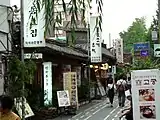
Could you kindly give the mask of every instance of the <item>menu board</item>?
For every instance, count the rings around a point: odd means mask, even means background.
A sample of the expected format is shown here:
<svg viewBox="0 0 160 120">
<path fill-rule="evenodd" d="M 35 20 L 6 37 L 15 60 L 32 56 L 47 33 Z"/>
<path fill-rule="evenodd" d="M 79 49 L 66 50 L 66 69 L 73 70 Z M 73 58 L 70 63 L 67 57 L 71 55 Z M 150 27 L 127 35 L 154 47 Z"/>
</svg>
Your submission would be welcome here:
<svg viewBox="0 0 160 120">
<path fill-rule="evenodd" d="M 64 73 L 63 76 L 63 86 L 64 90 L 68 90 L 69 91 L 70 101 L 70 105 L 73 106 L 77 106 L 77 110 L 78 108 L 78 98 L 77 83 L 77 76 L 76 72 L 66 72 L 68 73 Z"/>
<path fill-rule="evenodd" d="M 150 69 L 148 70 L 136 70 L 131 72 L 132 88 L 132 92 L 133 108 L 133 112 L 134 120 L 160 120 L 160 115 L 157 114 L 160 113 L 160 93 L 160 71 L 157 69 Z"/>
<path fill-rule="evenodd" d="M 70 101 L 69 94 L 68 90 L 64 90 L 66 91 L 57 91 L 57 95 L 59 107 L 71 106 L 70 105 Z"/>
</svg>

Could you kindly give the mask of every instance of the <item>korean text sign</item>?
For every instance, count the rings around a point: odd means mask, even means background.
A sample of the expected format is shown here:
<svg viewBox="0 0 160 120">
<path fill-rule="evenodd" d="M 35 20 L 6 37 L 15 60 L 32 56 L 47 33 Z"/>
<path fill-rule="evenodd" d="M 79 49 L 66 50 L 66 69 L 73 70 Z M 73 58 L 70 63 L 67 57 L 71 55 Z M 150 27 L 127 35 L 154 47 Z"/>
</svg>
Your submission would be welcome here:
<svg viewBox="0 0 160 120">
<path fill-rule="evenodd" d="M 101 41 L 102 37 L 102 33 L 101 35 L 102 32 L 99 26 L 96 26 L 97 16 L 92 16 L 90 20 L 90 48 L 91 58 L 91 62 L 94 63 L 102 62 L 102 49 L 101 45 L 102 46 L 101 44 L 102 40 Z"/>
<path fill-rule="evenodd" d="M 77 110 L 78 108 L 78 98 L 77 83 L 77 76 L 76 72 L 66 72 L 68 73 L 63 73 L 63 86 L 64 90 L 68 90 L 69 91 L 70 101 L 70 105 L 73 106 L 77 106 Z"/>
<path fill-rule="evenodd" d="M 131 75 L 132 85 L 132 94 L 133 108 L 133 112 L 134 120 L 160 120 L 160 116 L 157 114 L 160 113 L 160 77 L 160 71 L 157 69 L 150 69 L 148 70 L 138 70 L 132 71 Z"/>
<path fill-rule="evenodd" d="M 36 1 L 34 0 L 24 0 L 24 6 L 23 4 L 24 10 L 24 39 L 24 47 L 43 47 L 45 46 L 44 33 L 45 29 L 44 25 L 45 27 L 44 12 L 44 6 L 43 9 L 41 5 L 41 9 L 42 10 L 38 11 L 38 7 Z M 41 1 L 43 0 L 39 0 Z"/>
<path fill-rule="evenodd" d="M 43 73 L 44 77 L 44 104 L 47 105 L 51 105 L 52 103 L 52 62 L 44 62 L 43 65 L 43 69 L 44 75 Z"/>
</svg>

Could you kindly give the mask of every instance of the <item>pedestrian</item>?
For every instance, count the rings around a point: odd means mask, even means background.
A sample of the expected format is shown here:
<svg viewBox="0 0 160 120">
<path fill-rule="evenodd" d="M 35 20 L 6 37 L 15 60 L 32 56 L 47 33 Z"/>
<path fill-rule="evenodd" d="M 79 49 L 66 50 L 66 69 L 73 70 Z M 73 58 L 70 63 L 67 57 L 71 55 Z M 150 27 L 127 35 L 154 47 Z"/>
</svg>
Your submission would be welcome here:
<svg viewBox="0 0 160 120">
<path fill-rule="evenodd" d="M 127 95 L 127 99 L 130 101 L 130 105 L 129 108 L 123 109 L 125 110 L 122 110 L 122 114 L 123 113 L 120 117 L 120 120 L 124 115 L 126 119 L 127 120 L 133 120 L 133 109 L 132 98 L 130 94 L 128 97 Z M 123 111 L 127 111 L 125 112 L 123 112 Z"/>
<path fill-rule="evenodd" d="M 120 107 L 124 107 L 125 101 L 125 92 L 127 88 L 127 84 L 125 80 L 125 77 L 121 75 L 119 80 L 117 81 L 116 86 L 117 84 L 117 89 L 118 97 L 119 105 Z"/>
<path fill-rule="evenodd" d="M 108 96 L 111 106 L 112 107 L 113 107 L 114 93 L 114 87 L 115 89 L 114 85 L 114 81 L 112 77 L 112 75 L 109 75 L 108 79 L 107 77 L 106 85 L 108 88 Z"/>
<path fill-rule="evenodd" d="M 127 83 L 127 87 L 130 91 L 131 89 L 131 77 L 128 77 Z"/>
<path fill-rule="evenodd" d="M 14 105 L 14 100 L 10 97 L 5 95 L 1 95 L 3 96 L 0 96 L 0 120 L 20 120 L 20 117 L 16 114 L 13 112 L 12 113 L 12 109 Z"/>
</svg>

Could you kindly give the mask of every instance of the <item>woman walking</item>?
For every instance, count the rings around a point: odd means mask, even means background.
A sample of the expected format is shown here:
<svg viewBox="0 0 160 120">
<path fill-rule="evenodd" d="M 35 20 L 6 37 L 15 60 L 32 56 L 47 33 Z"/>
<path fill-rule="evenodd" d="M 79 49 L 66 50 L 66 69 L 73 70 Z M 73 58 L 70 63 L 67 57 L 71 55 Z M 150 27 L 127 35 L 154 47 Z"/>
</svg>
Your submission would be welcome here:
<svg viewBox="0 0 160 120">
<path fill-rule="evenodd" d="M 108 96 L 111 106 L 112 107 L 113 107 L 114 95 L 114 81 L 112 77 L 112 75 L 108 75 L 110 76 L 108 77 L 106 82 L 107 84 L 106 85 L 108 88 Z"/>
</svg>

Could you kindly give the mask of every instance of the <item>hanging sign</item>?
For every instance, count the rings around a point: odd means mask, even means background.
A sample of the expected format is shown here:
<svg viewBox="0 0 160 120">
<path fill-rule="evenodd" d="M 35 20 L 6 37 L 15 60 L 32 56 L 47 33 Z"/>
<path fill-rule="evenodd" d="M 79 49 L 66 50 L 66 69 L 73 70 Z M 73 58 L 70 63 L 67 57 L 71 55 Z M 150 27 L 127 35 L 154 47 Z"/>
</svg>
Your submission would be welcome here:
<svg viewBox="0 0 160 120">
<path fill-rule="evenodd" d="M 152 40 L 154 41 L 158 40 L 158 36 L 157 31 L 152 31 Z"/>
<path fill-rule="evenodd" d="M 160 102 L 159 104 L 160 98 L 160 71 L 157 69 L 150 69 L 148 70 L 136 70 L 131 72 L 132 88 L 133 113 L 134 120 L 160 120 L 160 116 L 157 114 L 160 113 Z"/>
<path fill-rule="evenodd" d="M 24 39 L 24 47 L 45 47 L 44 33 L 45 29 L 44 11 L 44 6 L 39 12 L 38 9 L 39 6 L 38 6 L 36 1 L 34 0 L 24 0 L 24 6 L 23 4 L 24 10 Z M 43 1 L 41 0 L 40 0 L 41 2 Z M 41 5 L 40 7 L 42 7 Z"/>
<path fill-rule="evenodd" d="M 90 46 L 91 58 L 91 62 L 93 63 L 97 63 L 102 62 L 102 54 L 101 39 L 102 39 L 100 27 L 97 26 L 95 29 L 96 23 L 97 16 L 96 18 L 96 16 L 92 16 L 90 20 L 91 24 L 90 22 Z"/>
</svg>

